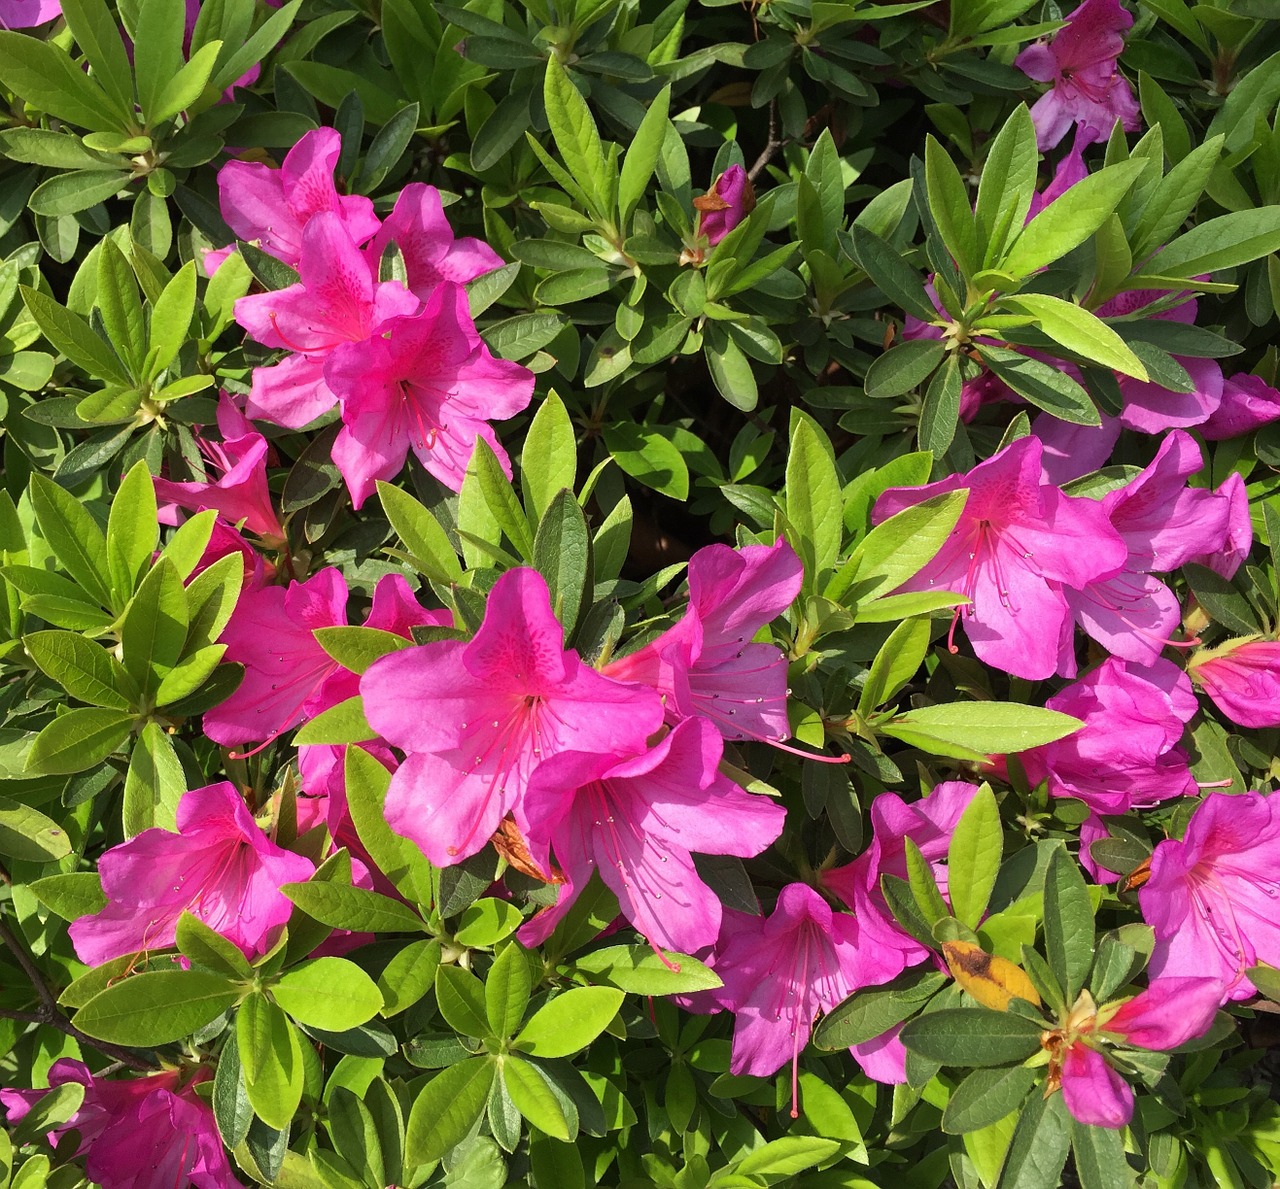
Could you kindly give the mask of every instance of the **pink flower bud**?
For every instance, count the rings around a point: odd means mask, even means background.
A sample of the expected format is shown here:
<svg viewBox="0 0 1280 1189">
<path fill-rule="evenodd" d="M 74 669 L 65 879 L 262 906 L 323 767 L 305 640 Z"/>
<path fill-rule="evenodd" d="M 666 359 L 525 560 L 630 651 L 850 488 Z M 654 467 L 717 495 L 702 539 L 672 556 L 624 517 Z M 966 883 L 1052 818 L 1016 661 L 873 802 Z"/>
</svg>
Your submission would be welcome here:
<svg viewBox="0 0 1280 1189">
<path fill-rule="evenodd" d="M 699 213 L 698 229 L 706 235 L 708 244 L 714 246 L 747 217 L 755 206 L 755 196 L 752 184 L 744 167 L 734 164 L 717 177 L 706 195 L 694 200 L 694 205 Z"/>
</svg>

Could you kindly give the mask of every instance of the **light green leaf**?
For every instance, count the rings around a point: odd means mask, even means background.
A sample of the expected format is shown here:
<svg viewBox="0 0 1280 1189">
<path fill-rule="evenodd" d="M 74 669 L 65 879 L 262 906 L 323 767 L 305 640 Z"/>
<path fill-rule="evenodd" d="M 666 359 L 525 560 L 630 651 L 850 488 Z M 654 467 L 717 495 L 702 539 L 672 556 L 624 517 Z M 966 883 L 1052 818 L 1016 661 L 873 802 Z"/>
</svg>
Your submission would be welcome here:
<svg viewBox="0 0 1280 1189">
<path fill-rule="evenodd" d="M 984 783 L 967 806 L 956 827 L 948 850 L 948 888 L 953 914 L 965 925 L 976 929 L 987 907 L 1003 856 L 1003 833 L 998 805 L 990 786 Z"/>
<path fill-rule="evenodd" d="M 596 986 L 574 988 L 555 997 L 536 1012 L 515 1040 L 514 1045 L 537 1057 L 558 1057 L 567 1056 L 585 1047 L 607 1027 L 621 1005 L 625 993 L 613 988 Z"/>
<path fill-rule="evenodd" d="M 383 1006 L 383 997 L 370 976 L 352 962 L 338 957 L 322 957 L 303 962 L 282 974 L 270 987 L 271 996 L 283 1010 L 302 1024 L 333 1032 L 341 1032 L 364 1023 L 379 1013 Z M 315 886 L 338 887 L 332 884 Z"/>
<path fill-rule="evenodd" d="M 1071 302 L 1050 295 L 1029 293 L 1006 297 L 1002 303 L 1035 317 L 1037 328 L 1067 349 L 1091 361 L 1143 381 L 1149 378 L 1145 366 L 1114 330 L 1095 315 Z"/>
</svg>

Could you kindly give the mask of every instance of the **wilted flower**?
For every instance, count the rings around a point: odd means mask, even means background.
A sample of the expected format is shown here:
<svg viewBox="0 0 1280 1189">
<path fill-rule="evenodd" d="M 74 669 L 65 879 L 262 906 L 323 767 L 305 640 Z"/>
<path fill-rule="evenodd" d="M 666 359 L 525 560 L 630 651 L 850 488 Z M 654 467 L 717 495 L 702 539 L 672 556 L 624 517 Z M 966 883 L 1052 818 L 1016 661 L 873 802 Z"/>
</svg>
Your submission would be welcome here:
<svg viewBox="0 0 1280 1189">
<path fill-rule="evenodd" d="M 1066 16 L 1067 24 L 1045 44 L 1038 43 L 1025 48 L 1015 59 L 1015 65 L 1034 80 L 1053 84 L 1051 90 L 1039 98 L 1031 110 L 1041 151 L 1054 147 L 1074 122 L 1087 143 L 1105 140 L 1118 120 L 1127 132 L 1141 128 L 1139 108 L 1130 86 L 1117 69 L 1117 60 L 1124 47 L 1123 33 L 1133 25 L 1133 18 L 1117 0 L 1087 0 Z"/>
<path fill-rule="evenodd" d="M 178 1071 L 168 1070 L 138 1078 L 107 1079 L 95 1077 L 83 1062 L 62 1058 L 49 1068 L 50 1091 L 68 1083 L 85 1086 L 84 1101 L 73 1116 L 50 1132 L 51 1143 L 71 1130 L 80 1136 L 75 1155 L 86 1155 L 85 1172 L 89 1180 L 105 1189 L 244 1189 L 232 1171 L 210 1106 L 194 1089 L 210 1075 L 204 1070 L 185 1082 Z M 10 1124 L 18 1124 L 49 1091 L 4 1089 L 0 1094 Z"/>
<path fill-rule="evenodd" d="M 123 955 L 173 946 L 178 918 L 187 911 L 237 946 L 250 958 L 266 952 L 289 917 L 293 905 L 279 890 L 284 883 L 306 881 L 315 870 L 312 861 L 276 846 L 259 828 L 232 783 L 223 782 L 185 792 L 177 807 L 177 834 L 154 827 L 103 853 L 98 867 L 107 904 L 99 913 L 78 918 L 68 928 L 79 959 L 94 966 Z"/>
<path fill-rule="evenodd" d="M 1203 689 L 1221 712 L 1231 721 L 1243 726 L 1257 728 L 1280 726 L 1280 641 L 1249 636 L 1229 640 L 1213 648 L 1201 650 L 1192 656 L 1188 668 L 1192 681 Z"/>
</svg>

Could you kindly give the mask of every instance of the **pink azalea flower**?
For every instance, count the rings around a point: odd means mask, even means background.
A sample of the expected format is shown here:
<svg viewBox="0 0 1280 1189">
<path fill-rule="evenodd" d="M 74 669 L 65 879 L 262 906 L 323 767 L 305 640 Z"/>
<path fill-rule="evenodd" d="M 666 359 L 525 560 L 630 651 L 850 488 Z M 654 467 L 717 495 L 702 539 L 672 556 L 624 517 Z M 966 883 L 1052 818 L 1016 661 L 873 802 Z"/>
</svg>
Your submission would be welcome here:
<svg viewBox="0 0 1280 1189">
<path fill-rule="evenodd" d="M 1190 660 L 1188 670 L 1192 681 L 1205 691 L 1221 713 L 1234 723 L 1253 728 L 1280 727 L 1280 642 L 1253 636 L 1229 640 L 1214 648 L 1198 651 Z"/>
<path fill-rule="evenodd" d="M 1280 417 L 1280 391 L 1255 375 L 1243 373 L 1225 378 L 1220 405 L 1198 429 L 1203 437 L 1211 441 L 1223 440 L 1244 435 Z"/>
<path fill-rule="evenodd" d="M 85 1173 L 90 1181 L 107 1189 L 244 1189 L 232 1170 L 208 1102 L 196 1093 L 196 1086 L 210 1077 L 203 1069 L 184 1084 L 179 1071 L 169 1070 L 139 1078 L 108 1079 L 95 1077 L 83 1062 L 62 1058 L 49 1068 L 50 1090 L 71 1083 L 85 1086 L 85 1098 L 74 1116 L 48 1133 L 51 1144 L 73 1129 L 80 1136 L 75 1155 L 86 1155 Z M 10 1124 L 18 1124 L 49 1091 L 4 1089 L 0 1094 Z"/>
<path fill-rule="evenodd" d="M 366 340 L 385 319 L 417 310 L 419 301 L 398 282 L 376 283 L 349 232 L 337 215 L 322 212 L 311 219 L 302 233 L 298 283 L 281 290 L 245 296 L 235 303 L 236 320 L 258 341 L 269 347 L 289 349 L 293 354 L 273 366 L 255 368 L 246 413 L 296 430 L 330 410 L 338 398 L 326 383 L 325 362 L 340 344 Z"/>
<path fill-rule="evenodd" d="M 242 590 L 262 589 L 275 574 L 275 567 L 264 559 L 237 530 L 220 520 L 215 520 L 209 543 L 189 576 L 188 581 L 225 556 L 237 553 L 243 557 L 244 573 Z M 159 514 L 160 524 L 177 523 L 176 509 L 172 519 L 166 518 L 166 509 L 162 507 Z M 174 505 L 168 505 L 168 509 L 174 509 Z"/>
<path fill-rule="evenodd" d="M 971 605 L 958 610 L 953 621 L 962 620 L 975 653 L 982 661 L 1029 680 L 1045 679 L 1057 669 L 1059 639 L 1070 610 L 1062 588 L 1080 589 L 1097 579 L 1114 574 L 1126 561 L 1127 549 L 1098 502 L 1064 495 L 1056 486 L 1041 484 L 1041 444 L 1031 435 L 1014 442 L 969 472 L 916 488 L 890 489 L 879 497 L 872 512 L 875 523 L 935 495 L 965 488 L 970 494 L 959 522 L 933 560 L 900 590 L 953 590 L 971 599 Z"/>
<path fill-rule="evenodd" d="M 804 884 L 792 883 L 782 889 L 773 912 L 768 918 L 726 911 L 713 968 L 725 984 L 715 995 L 735 1016 L 730 1072 L 769 1077 L 789 1061 L 792 1066 L 792 1117 L 798 1117 L 798 1056 L 808 1041 L 816 1015 L 829 1011 L 857 989 L 891 979 L 876 948 L 862 936 L 862 922 L 854 915 L 836 912 L 816 891 Z"/>
<path fill-rule="evenodd" d="M 286 155 L 279 170 L 256 162 L 228 161 L 219 171 L 218 180 L 222 215 L 239 239 L 255 242 L 265 251 L 296 268 L 301 260 L 304 229 L 315 215 L 331 212 L 355 243 L 360 244 L 375 234 L 380 225 L 368 197 L 338 194 L 332 177 L 341 152 L 341 136 L 334 128 L 323 127 L 305 133 Z M 225 251 L 205 261 L 211 276 L 225 256 Z"/>
<path fill-rule="evenodd" d="M 157 497 L 196 512 L 212 509 L 232 525 L 238 524 L 274 546 L 283 543 L 285 535 L 273 506 L 267 484 L 266 461 L 269 448 L 266 438 L 255 432 L 225 391 L 219 402 L 217 415 L 219 428 L 224 440 L 218 443 L 196 436 L 197 445 L 218 476 L 213 482 L 175 482 L 159 478 L 153 480 Z"/>
<path fill-rule="evenodd" d="M 177 806 L 177 834 L 156 827 L 104 852 L 99 868 L 107 906 L 99 913 L 78 918 L 68 928 L 79 959 L 95 967 L 118 956 L 173 946 L 178 918 L 187 910 L 253 958 L 268 950 L 291 913 L 291 902 L 278 890 L 283 883 L 306 881 L 315 870 L 312 861 L 279 848 L 259 828 L 232 783 L 222 782 L 185 793 Z"/>
<path fill-rule="evenodd" d="M 61 15 L 61 0 L 0 0 L 0 27 L 7 29 L 17 29 L 28 28 L 43 24 Z"/>
<path fill-rule="evenodd" d="M 1065 1044 L 1058 1057 L 1061 1087 L 1066 1108 L 1079 1123 L 1116 1129 L 1126 1126 L 1132 1117 L 1134 1102 L 1132 1088 L 1110 1064 L 1098 1046 L 1104 1038 L 1133 1048 L 1162 1051 L 1172 1049 L 1209 1030 L 1220 1002 L 1221 984 L 1212 978 L 1172 978 L 1154 978 L 1148 988 L 1126 1002 L 1094 1009 L 1091 999 L 1083 995 L 1066 1028 L 1055 1035 Z"/>
<path fill-rule="evenodd" d="M 1042 152 L 1056 145 L 1075 122 L 1087 143 L 1106 140 L 1118 119 L 1127 132 L 1141 129 L 1140 111 L 1131 87 L 1117 69 L 1117 59 L 1124 47 L 1123 33 L 1133 25 L 1133 17 L 1115 0 L 1087 0 L 1068 15 L 1066 27 L 1059 30 L 1047 43 L 1028 46 L 1015 59 L 1015 65 L 1034 80 L 1052 84 L 1052 89 L 1041 97 L 1030 110 Z"/>
<path fill-rule="evenodd" d="M 1253 527 L 1248 495 L 1242 474 L 1233 471 L 1219 487 L 1217 495 L 1226 501 L 1228 510 L 1226 537 L 1217 547 L 1205 553 L 1198 553 L 1187 560 L 1207 567 L 1230 580 L 1249 556 L 1253 542 Z M 1205 543 L 1199 542 L 1198 547 Z"/>
<path fill-rule="evenodd" d="M 1071 149 L 1059 163 L 1052 179 L 1044 191 L 1034 194 L 1027 216 L 1028 222 L 1090 174 L 1083 158 L 1083 149 L 1093 142 L 1084 126 L 1077 126 Z"/>
<path fill-rule="evenodd" d="M 640 649 L 605 666 L 604 672 L 615 678 L 649 685 L 663 695 L 668 722 L 675 723 L 696 715 L 709 719 L 727 740 L 758 739 L 778 745 L 790 735 L 787 713 L 787 660 L 780 650 L 771 644 L 749 642 L 757 632 L 791 606 L 799 592 L 803 577 L 801 561 L 781 537 L 773 546 L 754 545 L 736 549 L 716 543 L 699 550 L 688 563 L 689 605 L 679 623 Z"/>
<path fill-rule="evenodd" d="M 1176 796 L 1197 794 L 1198 788 L 1179 742 L 1186 726 L 1199 708 L 1187 676 L 1173 663 L 1158 657 L 1148 668 L 1113 657 L 1047 701 L 1046 707 L 1079 718 L 1085 726 L 1064 739 L 1019 754 L 1032 785 L 1047 779 L 1050 796 L 1078 798 L 1099 814 L 1122 814 L 1134 808 L 1145 808 Z"/>
<path fill-rule="evenodd" d="M 628 758 L 568 751 L 545 760 L 531 776 L 524 802 L 530 851 L 545 871 L 549 869 L 547 854 L 552 849 L 565 875 L 557 903 L 522 926 L 519 939 L 529 947 L 541 943 L 566 914 L 595 869 L 617 896 L 622 912 L 655 948 L 691 952 L 715 942 L 721 923 L 721 902 L 697 874 L 690 852 L 751 857 L 763 851 L 781 832 L 786 811 L 763 796 L 750 794 L 718 773 L 724 744 L 712 725 L 701 718 L 683 721 L 649 751 Z"/>
<path fill-rule="evenodd" d="M 524 830 L 522 800 L 530 778 L 541 762 L 560 752 L 573 750 L 617 757 L 638 753 L 662 721 L 661 700 L 650 690 L 614 681 L 595 672 L 563 647 L 563 629 L 553 614 L 546 582 L 534 569 L 520 568 L 503 573 L 490 592 L 484 620 L 472 641 L 438 641 L 379 658 L 364 674 L 359 685 L 369 723 L 384 739 L 407 754 L 393 777 L 386 803 L 386 816 L 393 829 L 412 840 L 440 867 L 456 863 L 482 849 L 509 810 Z"/>
<path fill-rule="evenodd" d="M 344 476 L 357 510 L 375 489 L 376 480 L 391 480 L 402 469 L 410 448 L 431 475 L 453 491 L 460 491 L 477 438 L 486 440 L 509 477 L 510 463 L 488 421 L 510 418 L 527 407 L 533 395 L 534 375 L 521 365 L 494 357 L 484 344 L 471 319 L 465 290 L 443 281 L 432 290 L 419 314 L 387 318 L 372 337 L 337 346 L 324 368 L 325 381 L 342 402 L 343 427 L 333 446 L 333 459 Z"/>
<path fill-rule="evenodd" d="M 693 202 L 698 212 L 696 229 L 706 236 L 709 247 L 714 247 L 749 215 L 756 205 L 753 186 L 744 167 L 735 163 L 717 177 L 706 195 Z"/>
<path fill-rule="evenodd" d="M 979 787 L 959 780 L 939 783 L 925 798 L 909 803 L 895 792 L 880 793 L 871 804 L 872 841 L 869 847 L 850 864 L 821 873 L 821 886 L 839 896 L 855 913 L 879 952 L 886 980 L 927 959 L 931 952 L 899 925 L 881 891 L 881 877 L 887 873 L 906 880 L 907 874 L 905 839 L 911 839 L 929 863 L 935 879 L 945 897 L 948 887 L 946 859 L 954 829 Z"/>
<path fill-rule="evenodd" d="M 423 301 L 427 300 L 433 288 L 442 281 L 463 285 L 503 265 L 503 259 L 484 241 L 470 237 L 456 238 L 445 215 L 439 192 L 434 186 L 413 182 L 402 189 L 390 214 L 364 251 L 372 273 L 377 277 L 384 249 L 395 242 L 404 258 L 408 288 Z"/>
<path fill-rule="evenodd" d="M 1250 998 L 1256 991 L 1243 972 L 1259 962 L 1280 965 L 1280 881 L 1274 860 L 1280 837 L 1280 802 L 1256 793 L 1234 795 L 1209 794 L 1192 815 L 1183 839 L 1168 839 L 1158 844 L 1151 858 L 1150 877 L 1138 893 L 1142 914 L 1155 931 L 1156 943 L 1150 965 L 1153 976 L 1210 975 L 1224 984 L 1223 1001 Z"/>
<path fill-rule="evenodd" d="M 1061 486 L 1101 468 L 1107 464 L 1122 429 L 1118 418 L 1100 412 L 1100 426 L 1085 426 L 1063 421 L 1046 412 L 1041 412 L 1032 421 L 1031 434 L 1041 440 L 1043 448 L 1041 482 Z"/>
<path fill-rule="evenodd" d="M 244 680 L 228 699 L 204 714 L 203 733 L 224 746 L 240 745 L 255 740 L 270 740 L 306 719 L 314 717 L 331 704 L 324 696 L 323 685 L 341 666 L 315 641 L 314 628 L 347 625 L 347 588 L 339 570 L 329 566 L 303 582 L 291 582 L 287 590 L 278 586 L 244 592 L 219 640 L 228 646 L 223 660 L 245 665 Z"/>
<path fill-rule="evenodd" d="M 1123 569 L 1088 584 L 1082 589 L 1063 592 L 1075 618 L 1088 634 L 1114 654 L 1146 665 L 1156 660 L 1182 615 L 1175 594 L 1151 573 L 1176 570 L 1205 548 L 1216 554 L 1229 535 L 1232 511 L 1230 495 L 1187 486 L 1187 479 L 1203 468 L 1201 450 L 1189 433 L 1174 430 L 1165 437 L 1153 462 L 1131 481 L 1103 497 L 1101 507 L 1129 550 Z M 1069 677 L 1076 669 L 1073 633 L 1064 626 L 1059 672 Z"/>
</svg>

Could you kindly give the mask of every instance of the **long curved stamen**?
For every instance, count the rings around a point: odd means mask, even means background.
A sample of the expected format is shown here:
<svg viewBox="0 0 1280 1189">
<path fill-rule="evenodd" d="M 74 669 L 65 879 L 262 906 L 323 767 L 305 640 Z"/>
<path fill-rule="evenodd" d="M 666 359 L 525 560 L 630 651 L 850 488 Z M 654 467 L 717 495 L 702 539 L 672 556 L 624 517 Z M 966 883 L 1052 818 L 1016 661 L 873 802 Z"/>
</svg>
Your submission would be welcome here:
<svg viewBox="0 0 1280 1189">
<path fill-rule="evenodd" d="M 304 347 L 294 343 L 278 327 L 278 311 L 272 311 L 267 315 L 274 332 L 287 349 L 296 353 L 308 356 L 315 356 L 331 350 L 342 342 L 352 341 L 342 337 L 335 338 L 330 342 L 326 342 L 308 347 Z"/>
<path fill-rule="evenodd" d="M 292 704 L 284 719 L 284 725 L 275 730 L 259 745 L 246 752 L 228 752 L 228 758 L 236 760 L 247 759 L 259 754 L 294 726 L 293 717 L 300 713 L 307 702 L 326 679 L 340 667 L 336 661 L 315 670 L 318 675 L 315 680 L 305 685 L 303 695 Z M 280 663 L 285 663 L 286 659 L 283 654 L 275 654 Z M 258 707 L 257 713 L 264 713 L 265 707 Z M 273 691 L 277 689 L 277 685 L 273 683 L 271 687 Z M 268 650 L 268 656 L 274 655 Z"/>
</svg>

